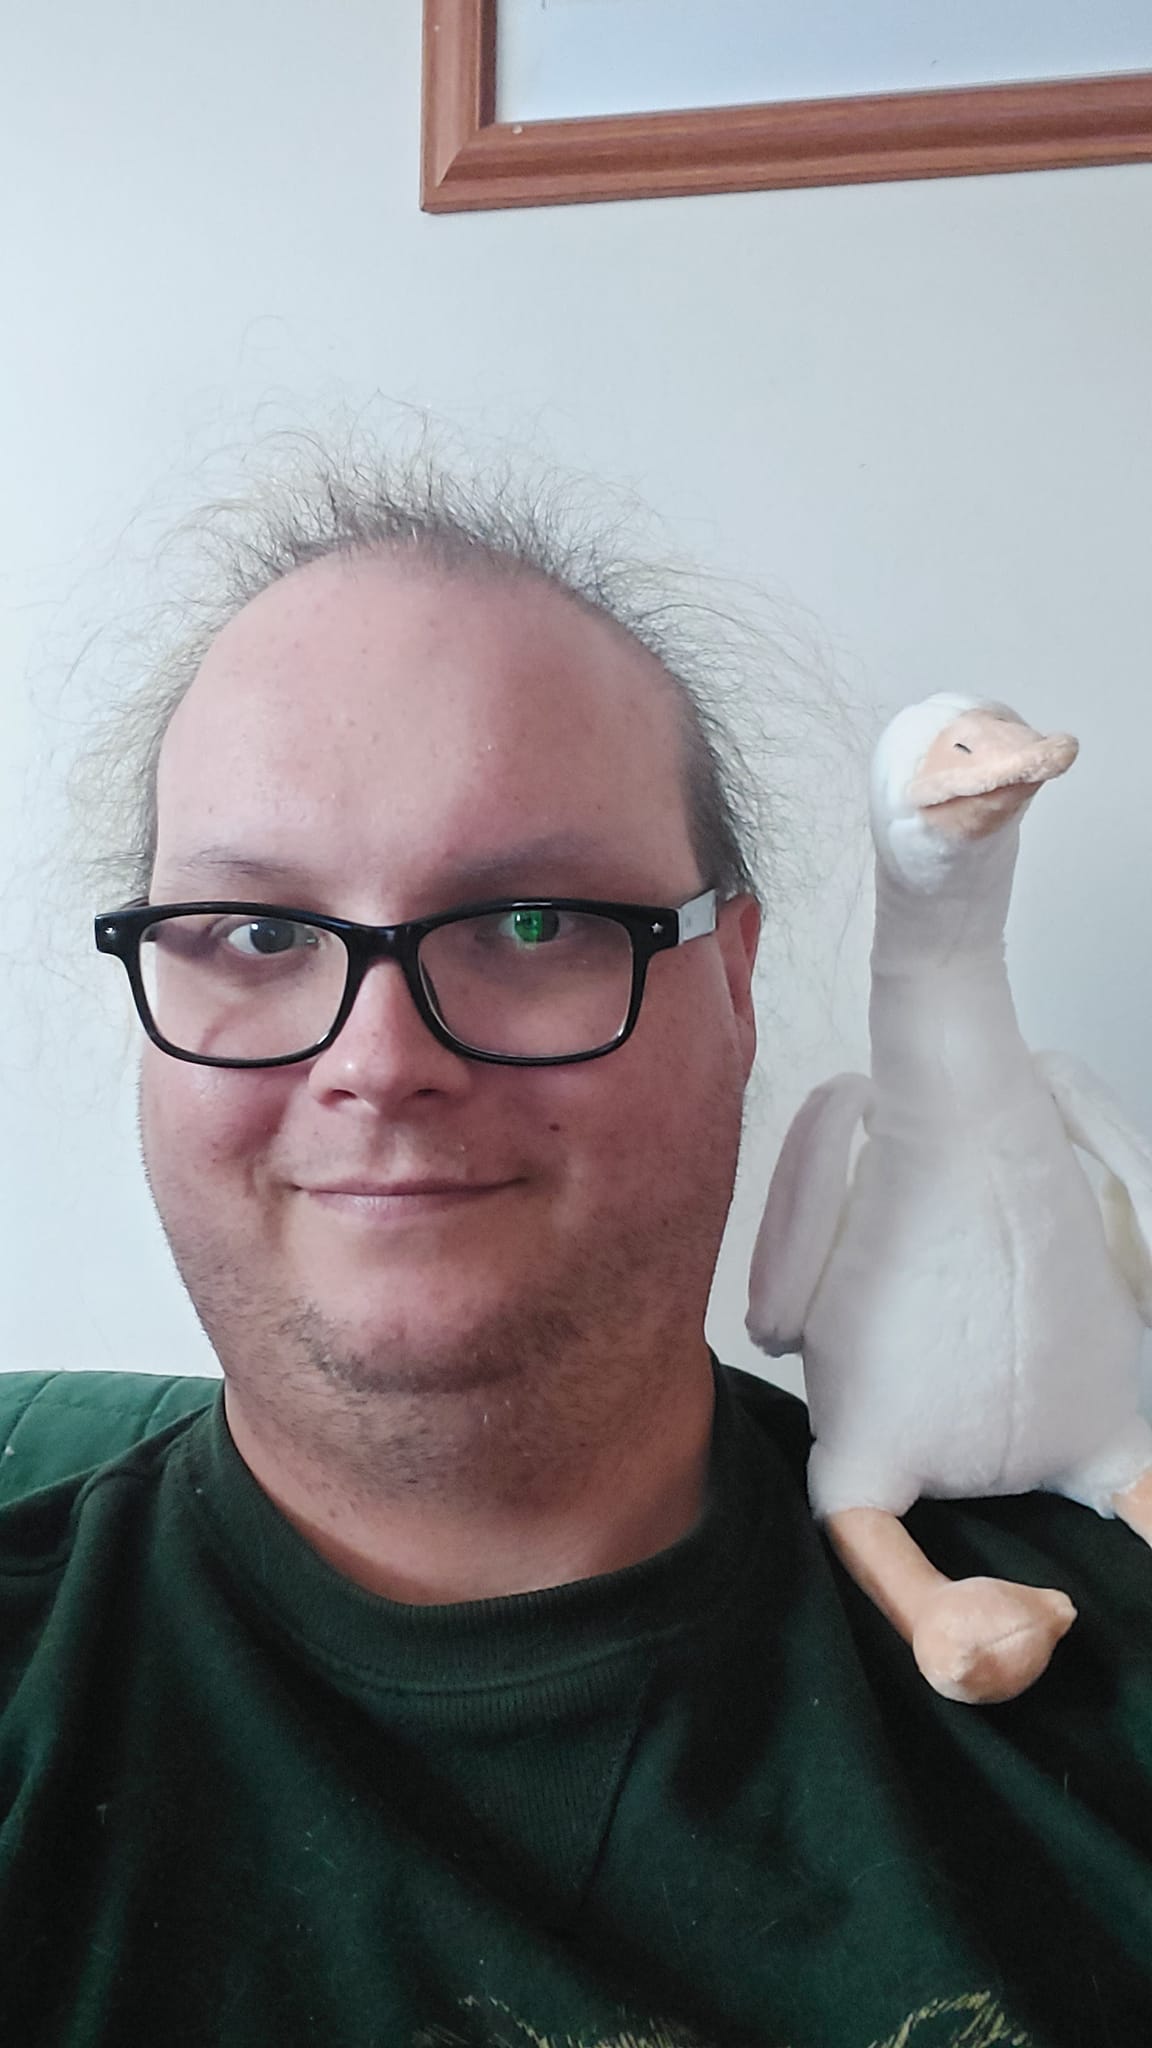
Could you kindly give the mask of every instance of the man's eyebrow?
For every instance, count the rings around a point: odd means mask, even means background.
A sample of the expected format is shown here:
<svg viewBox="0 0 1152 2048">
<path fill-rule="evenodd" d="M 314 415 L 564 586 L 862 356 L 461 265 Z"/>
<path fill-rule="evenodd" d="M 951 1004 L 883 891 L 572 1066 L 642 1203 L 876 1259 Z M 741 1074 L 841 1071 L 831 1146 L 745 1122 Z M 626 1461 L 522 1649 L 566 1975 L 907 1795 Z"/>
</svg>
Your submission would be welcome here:
<svg viewBox="0 0 1152 2048">
<path fill-rule="evenodd" d="M 468 894 L 505 887 L 534 888 L 539 884 L 552 886 L 551 877 L 566 870 L 577 876 L 604 866 L 608 858 L 605 847 L 582 835 L 551 833 L 488 852 L 445 856 L 439 886 Z M 291 861 L 254 856 L 238 848 L 216 844 L 183 854 L 171 862 L 171 871 L 187 878 L 226 876 L 242 883 L 274 889 L 313 889 L 319 877 L 313 871 Z"/>
<path fill-rule="evenodd" d="M 172 869 L 182 876 L 215 875 L 223 873 L 256 883 L 301 883 L 305 878 L 304 870 L 294 863 L 253 857 L 223 845 L 204 848 L 181 855 L 171 862 Z"/>
<path fill-rule="evenodd" d="M 567 835 L 551 834 L 486 854 L 466 853 L 445 865 L 453 881 L 470 888 L 496 887 L 501 884 L 518 887 L 531 887 L 557 873 L 581 875 L 605 865 L 609 855 L 603 845 L 589 839 Z"/>
</svg>

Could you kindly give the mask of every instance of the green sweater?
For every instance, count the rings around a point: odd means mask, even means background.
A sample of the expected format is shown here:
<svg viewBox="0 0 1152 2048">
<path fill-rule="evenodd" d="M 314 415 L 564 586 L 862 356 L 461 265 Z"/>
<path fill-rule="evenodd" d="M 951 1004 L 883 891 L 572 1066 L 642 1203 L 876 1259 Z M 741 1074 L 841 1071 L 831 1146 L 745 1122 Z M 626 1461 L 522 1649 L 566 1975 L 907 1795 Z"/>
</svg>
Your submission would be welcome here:
<svg viewBox="0 0 1152 2048">
<path fill-rule="evenodd" d="M 720 1372 L 710 1508 L 694 1533 L 654 1560 L 595 1581 L 484 1603 L 408 1609 L 358 1589 L 321 1560 L 264 1496 L 230 1442 L 217 1383 L 113 1375 L 0 1375 L 0 2044 L 15 2048 L 754 2048 L 1142 2048 L 1152 2041 L 1152 1558 L 1129 1531 L 1054 1497 L 918 1508 L 911 1526 L 941 1566 L 1065 1586 L 1082 1612 L 1048 1675 L 1022 1701 L 985 1711 L 944 1703 L 915 1674 L 909 1654 L 833 1564 L 805 1508 L 803 1409 L 748 1375 Z"/>
</svg>

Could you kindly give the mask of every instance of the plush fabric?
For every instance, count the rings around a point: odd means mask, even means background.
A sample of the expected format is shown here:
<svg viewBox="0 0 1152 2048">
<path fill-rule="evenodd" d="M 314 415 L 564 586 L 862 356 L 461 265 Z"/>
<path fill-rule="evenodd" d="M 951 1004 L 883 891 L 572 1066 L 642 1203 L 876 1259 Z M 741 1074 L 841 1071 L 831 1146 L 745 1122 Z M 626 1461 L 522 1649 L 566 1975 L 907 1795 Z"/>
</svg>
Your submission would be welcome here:
<svg viewBox="0 0 1152 2048">
<path fill-rule="evenodd" d="M 1045 742 L 1003 707 L 942 695 L 900 713 L 879 743 L 871 786 L 877 898 L 871 998 L 872 1075 L 838 1077 L 809 1098 L 788 1135 L 769 1195 L 751 1274 L 749 1332 L 772 1355 L 801 1350 L 816 1443 L 809 1469 L 810 1498 L 821 1517 L 864 1506 L 902 1515 L 919 1496 L 988 1496 L 1049 1487 L 1111 1516 L 1111 1499 L 1152 1465 L 1152 1432 L 1139 1413 L 1139 1355 L 1149 1302 L 1147 1230 L 1152 1224 L 1152 1154 L 1090 1077 L 1051 1057 L 1038 1068 L 1018 1029 L 1005 965 L 1004 936 L 1025 794 L 1074 759 L 1074 741 Z M 1075 1148 L 1091 1149 L 1111 1172 L 1109 1229 Z M 964 809 L 990 792 L 1003 811 Z"/>
</svg>

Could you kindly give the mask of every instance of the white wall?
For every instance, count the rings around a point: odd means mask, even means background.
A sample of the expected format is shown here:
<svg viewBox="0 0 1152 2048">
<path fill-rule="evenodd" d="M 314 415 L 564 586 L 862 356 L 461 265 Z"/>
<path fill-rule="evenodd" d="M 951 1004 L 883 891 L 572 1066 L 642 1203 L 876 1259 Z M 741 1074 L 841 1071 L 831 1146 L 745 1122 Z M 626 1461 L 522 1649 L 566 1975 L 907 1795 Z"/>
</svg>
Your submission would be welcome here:
<svg viewBox="0 0 1152 2048">
<path fill-rule="evenodd" d="M 69 902 L 58 872 L 58 787 L 79 701 L 63 672 L 94 624 L 132 616 L 137 570 L 160 518 L 204 495 L 196 465 L 221 442 L 388 397 L 424 406 L 491 440 L 507 433 L 646 497 L 680 546 L 814 613 L 860 698 L 887 707 L 947 685 L 993 691 L 1083 739 L 1082 761 L 1029 819 L 1012 929 L 1015 986 L 1029 1036 L 1089 1057 L 1152 1131 L 1152 933 L 1148 905 L 1152 675 L 1149 581 L 1152 167 L 427 219 L 417 211 L 418 19 L 416 0 L 294 0 L 108 1 L 47 0 L 8 25 L 0 96 L 0 448 L 0 1047 L 0 1217 L 5 1367 L 103 1366 L 198 1371 L 211 1365 L 151 1220 L 134 1153 L 131 1050 L 107 982 L 112 966 L 89 959 L 86 905 Z M 862 1054 L 868 904 L 851 905 L 851 859 L 795 908 L 789 936 L 796 979 L 770 974 L 762 1092 L 713 1319 L 720 1348 L 743 1361 L 741 1278 L 768 1167 L 784 1121 L 806 1086 Z"/>
</svg>

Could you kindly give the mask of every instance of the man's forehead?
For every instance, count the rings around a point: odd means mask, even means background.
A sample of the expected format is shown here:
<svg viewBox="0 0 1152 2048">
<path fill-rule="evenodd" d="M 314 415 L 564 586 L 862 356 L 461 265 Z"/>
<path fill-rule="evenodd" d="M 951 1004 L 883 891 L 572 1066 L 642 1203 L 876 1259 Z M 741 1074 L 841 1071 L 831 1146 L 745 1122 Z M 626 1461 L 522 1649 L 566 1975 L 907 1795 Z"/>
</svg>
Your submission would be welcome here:
<svg viewBox="0 0 1152 2048">
<path fill-rule="evenodd" d="M 462 648 L 471 652 L 474 674 L 498 669 L 513 676 L 539 667 L 542 656 L 550 667 L 576 665 L 592 684 L 600 674 L 610 673 L 616 692 L 648 689 L 655 698 L 663 694 L 661 668 L 646 649 L 605 616 L 531 572 L 498 569 L 452 572 L 421 561 L 369 554 L 327 558 L 280 579 L 241 609 L 211 645 L 192 690 L 201 691 L 225 677 L 228 687 L 289 683 L 295 671 L 320 659 L 328 676 L 362 675 L 382 690 L 405 691 L 407 676 L 396 660 L 402 655 L 432 670 L 450 661 L 458 667 Z"/>
<path fill-rule="evenodd" d="M 531 576 L 448 576 L 385 559 L 328 561 L 294 573 L 244 609 L 214 644 L 171 727 L 160 759 L 159 802 L 162 845 L 178 824 L 182 851 L 223 869 L 220 853 L 295 862 L 301 839 L 323 829 L 334 851 L 342 827 L 361 830 L 371 809 L 380 823 L 419 833 L 429 806 L 465 856 L 498 861 L 503 846 L 537 838 L 591 839 L 624 818 L 646 839 L 645 807 L 682 812 L 679 724 L 671 690 L 653 658 L 618 629 Z"/>
<path fill-rule="evenodd" d="M 329 559 L 297 571 L 259 595 L 227 625 L 211 646 L 173 723 L 173 732 L 224 718 L 233 730 L 254 726 L 263 742 L 274 745 L 277 726 L 311 730 L 317 739 L 338 738 L 392 716 L 472 728 L 517 717 L 542 734 L 596 721 L 654 751 L 678 742 L 677 710 L 667 679 L 654 657 L 614 623 L 529 573 L 449 573 L 415 562 L 365 556 Z"/>
</svg>

